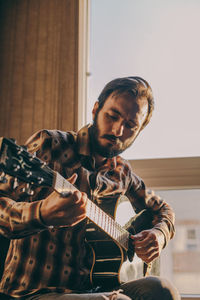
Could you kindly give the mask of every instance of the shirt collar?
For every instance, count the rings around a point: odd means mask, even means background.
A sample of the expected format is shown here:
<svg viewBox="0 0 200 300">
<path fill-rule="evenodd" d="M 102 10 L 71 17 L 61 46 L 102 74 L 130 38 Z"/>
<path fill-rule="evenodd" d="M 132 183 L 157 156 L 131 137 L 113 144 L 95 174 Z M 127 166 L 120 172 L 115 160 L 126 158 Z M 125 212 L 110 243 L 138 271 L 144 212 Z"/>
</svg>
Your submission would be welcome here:
<svg viewBox="0 0 200 300">
<path fill-rule="evenodd" d="M 90 142 L 89 133 L 89 129 L 91 126 L 91 124 L 88 124 L 79 130 L 77 134 L 77 140 L 78 152 L 80 155 L 87 156 L 91 156 Z"/>
</svg>

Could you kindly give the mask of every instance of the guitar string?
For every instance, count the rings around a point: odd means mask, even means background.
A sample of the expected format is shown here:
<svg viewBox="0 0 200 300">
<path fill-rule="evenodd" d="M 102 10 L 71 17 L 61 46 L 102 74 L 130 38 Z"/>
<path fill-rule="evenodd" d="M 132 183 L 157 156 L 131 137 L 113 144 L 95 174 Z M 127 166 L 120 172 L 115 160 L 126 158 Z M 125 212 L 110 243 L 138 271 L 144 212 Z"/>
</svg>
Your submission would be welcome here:
<svg viewBox="0 0 200 300">
<path fill-rule="evenodd" d="M 89 199 L 88 198 L 89 208 L 89 212 L 87 216 L 97 225 L 103 229 L 103 230 L 117 241 L 122 245 L 127 248 L 127 241 L 129 237 L 129 232 L 125 229 L 118 223 L 114 221 L 111 217 L 102 210 L 94 203 Z M 58 173 L 60 175 L 59 178 L 60 184 L 64 187 L 69 188 L 69 184 L 71 185 L 70 186 L 76 189 L 75 187 L 68 182 Z M 96 216 L 99 215 L 102 220 L 104 220 L 103 224 L 100 223 L 102 222 L 99 222 L 99 217 Z M 115 233 L 117 234 L 113 235 L 112 232 L 113 228 L 115 228 Z M 104 225 L 103 226 L 99 226 L 102 225 Z"/>
<path fill-rule="evenodd" d="M 107 214 L 97 206 L 89 199 L 88 200 L 89 204 L 90 202 L 90 208 L 88 216 L 96 224 L 104 229 L 104 231 L 121 243 L 124 244 L 124 240 L 125 242 L 129 236 L 129 234 L 127 230 L 126 230 L 122 227 L 116 222 Z M 38 158 L 28 152 L 23 148 L 22 147 L 18 147 L 17 151 L 20 151 L 20 155 L 25 156 L 31 163 L 36 165 L 40 165 L 43 170 L 43 173 L 48 175 L 50 178 L 52 183 L 55 176 L 56 174 L 56 183 L 61 186 L 61 189 L 64 190 L 67 188 L 69 190 L 69 185 L 71 186 L 70 187 L 76 189 L 76 188 L 65 179 L 59 173 L 54 171 L 44 162 L 43 162 Z M 43 178 L 43 181 L 45 181 L 45 178 Z M 24 163 L 23 167 L 23 169 L 25 165 Z M 16 144 L 13 145 L 16 147 Z M 37 181 L 41 180 L 41 178 Z"/>
<path fill-rule="evenodd" d="M 88 209 L 87 213 L 87 217 L 106 232 L 109 235 L 127 249 L 127 241 L 129 237 L 129 232 L 125 229 L 118 223 L 112 218 L 102 210 L 94 203 L 89 199 L 88 200 L 89 205 L 87 204 Z M 47 165 L 43 165 L 43 168 L 46 173 L 51 177 L 51 181 L 53 181 L 56 172 L 56 183 L 61 189 L 65 191 L 69 191 L 71 187 L 72 188 L 77 190 L 76 187 L 71 184 L 63 177 L 57 172 L 54 171 L 50 169 Z"/>
</svg>

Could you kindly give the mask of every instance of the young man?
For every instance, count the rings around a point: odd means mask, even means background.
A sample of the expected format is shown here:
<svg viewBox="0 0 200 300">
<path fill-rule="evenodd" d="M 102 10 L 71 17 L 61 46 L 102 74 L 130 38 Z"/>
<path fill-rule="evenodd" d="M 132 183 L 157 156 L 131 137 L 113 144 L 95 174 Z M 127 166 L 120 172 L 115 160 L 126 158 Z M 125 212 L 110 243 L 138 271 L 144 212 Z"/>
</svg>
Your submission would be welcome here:
<svg viewBox="0 0 200 300">
<path fill-rule="evenodd" d="M 1 292 L 18 299 L 61 299 L 65 300 L 94 299 L 147 299 L 162 300 L 180 299 L 177 290 L 167 281 L 158 277 L 149 276 L 113 287 L 106 284 L 99 287 L 91 284 L 90 276 L 91 264 L 91 252 L 85 239 L 87 221 L 86 214 L 87 197 L 111 215 L 113 215 L 116 203 L 121 195 L 127 195 L 136 213 L 144 210 L 152 216 L 151 227 L 131 236 L 130 243 L 139 257 L 148 264 L 160 255 L 161 250 L 174 235 L 174 214 L 170 206 L 158 196 L 147 190 L 143 182 L 131 169 L 130 164 L 118 155 L 131 146 L 137 136 L 150 120 L 154 106 L 152 91 L 148 83 L 140 77 L 127 77 L 116 79 L 107 84 L 103 90 L 93 108 L 93 124 L 84 127 L 78 133 L 53 130 L 42 130 L 31 137 L 26 144 L 30 152 L 36 152 L 37 156 L 76 186 L 79 190 L 64 195 L 43 187 L 36 188 L 33 195 L 25 194 L 23 188 L 25 183 L 21 182 L 17 185 L 15 180 L 7 175 L 7 183 L 1 183 L 0 222 L 0 233 L 10 239 L 10 246 L 5 264 L 5 268 L 1 282 Z"/>
</svg>

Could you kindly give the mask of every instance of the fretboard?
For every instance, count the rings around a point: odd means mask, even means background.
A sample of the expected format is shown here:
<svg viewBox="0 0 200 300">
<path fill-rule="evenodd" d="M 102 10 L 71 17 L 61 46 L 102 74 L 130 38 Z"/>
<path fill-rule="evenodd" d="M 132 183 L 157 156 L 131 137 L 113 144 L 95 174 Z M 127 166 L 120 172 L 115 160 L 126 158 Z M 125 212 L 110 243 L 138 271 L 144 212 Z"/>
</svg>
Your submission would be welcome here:
<svg viewBox="0 0 200 300">
<path fill-rule="evenodd" d="M 100 228 L 107 234 L 115 241 L 121 245 L 126 251 L 128 250 L 129 232 L 125 229 L 119 224 L 110 216 L 107 214 L 99 207 L 93 202 L 89 199 L 87 199 L 86 214 L 88 218 Z M 55 177 L 54 188 L 57 192 L 62 193 L 67 193 L 73 191 L 78 189 L 68 181 L 62 177 L 59 173 L 55 172 Z"/>
</svg>

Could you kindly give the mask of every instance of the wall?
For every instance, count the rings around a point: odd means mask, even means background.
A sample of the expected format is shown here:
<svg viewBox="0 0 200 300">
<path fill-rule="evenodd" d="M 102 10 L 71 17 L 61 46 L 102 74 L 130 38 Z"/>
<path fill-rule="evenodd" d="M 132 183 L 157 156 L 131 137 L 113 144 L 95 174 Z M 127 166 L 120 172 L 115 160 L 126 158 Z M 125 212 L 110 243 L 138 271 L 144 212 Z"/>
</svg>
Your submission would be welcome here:
<svg viewBox="0 0 200 300">
<path fill-rule="evenodd" d="M 12 137 L 16 139 L 18 143 L 22 143 L 34 132 L 42 128 L 66 130 L 67 129 L 74 130 L 77 126 L 77 106 L 78 64 L 78 0 L 0 0 L 0 136 Z"/>
<path fill-rule="evenodd" d="M 63 130 L 73 130 L 77 128 L 78 90 L 78 33 L 80 27 L 79 20 L 79 0 L 0 0 L 0 136 L 11 137 L 16 139 L 19 144 L 24 143 L 27 138 L 36 131 L 43 128 L 51 129 L 56 128 Z M 3 264 L 9 241 L 0 235 L 0 279 L 3 269 Z"/>
</svg>

